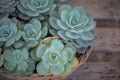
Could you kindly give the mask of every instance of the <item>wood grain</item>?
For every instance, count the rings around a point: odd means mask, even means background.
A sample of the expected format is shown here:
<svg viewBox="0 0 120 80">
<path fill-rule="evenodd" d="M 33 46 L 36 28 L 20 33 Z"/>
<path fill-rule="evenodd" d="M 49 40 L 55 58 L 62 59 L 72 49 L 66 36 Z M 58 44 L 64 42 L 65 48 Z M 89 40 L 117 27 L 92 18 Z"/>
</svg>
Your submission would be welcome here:
<svg viewBox="0 0 120 80">
<path fill-rule="evenodd" d="M 101 0 L 103 1 L 99 0 L 66 0 L 65 4 L 69 4 L 73 6 L 82 6 L 86 9 L 85 10 L 93 14 L 94 18 L 101 19 L 115 19 L 119 20 L 120 18 L 120 4 L 119 0 Z"/>
<path fill-rule="evenodd" d="M 120 63 L 120 52 L 111 52 L 105 51 L 107 52 L 102 51 L 98 51 L 94 50 L 95 51 L 92 51 L 88 59 L 87 58 L 87 62 L 116 62 Z"/>
<path fill-rule="evenodd" d="M 98 26 L 96 29 L 97 35 L 96 35 L 93 47 L 94 47 L 94 50 L 102 51 L 115 52 L 120 52 L 120 28 L 119 27 L 115 28 L 116 27 L 109 27 L 111 28 L 104 26 L 99 28 Z"/>
<path fill-rule="evenodd" d="M 120 63 L 114 62 L 88 62 L 84 64 L 80 67 L 72 74 L 71 75 L 70 77 L 65 80 L 120 80 Z"/>
</svg>

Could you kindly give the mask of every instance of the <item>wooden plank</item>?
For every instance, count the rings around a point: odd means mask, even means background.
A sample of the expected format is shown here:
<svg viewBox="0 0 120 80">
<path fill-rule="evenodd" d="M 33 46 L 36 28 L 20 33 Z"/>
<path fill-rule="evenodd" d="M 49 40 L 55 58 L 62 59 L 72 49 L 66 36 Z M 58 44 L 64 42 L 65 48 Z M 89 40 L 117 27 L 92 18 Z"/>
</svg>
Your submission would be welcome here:
<svg viewBox="0 0 120 80">
<path fill-rule="evenodd" d="M 82 6 L 86 9 L 85 10 L 93 14 L 94 17 L 98 19 L 98 18 L 101 19 L 115 19 L 119 20 L 120 18 L 120 7 L 119 0 L 101 0 L 103 1 L 99 0 L 66 0 L 65 4 L 69 4 L 73 6 Z"/>
<path fill-rule="evenodd" d="M 109 62 L 88 62 L 84 64 L 77 69 L 74 73 L 70 75 L 70 77 L 65 80 L 120 80 L 120 63 L 117 63 L 113 62 L 115 63 Z"/>
<path fill-rule="evenodd" d="M 120 21 L 119 20 L 109 19 L 95 19 L 95 20 L 97 23 L 97 27 L 104 27 L 102 28 L 107 27 L 109 28 L 112 27 L 116 28 L 116 27 L 120 28 Z"/>
<path fill-rule="evenodd" d="M 97 35 L 96 35 L 93 47 L 94 50 L 102 51 L 115 52 L 120 52 L 120 29 L 118 26 L 117 28 L 111 27 L 112 28 L 106 27 L 97 27 L 96 29 Z"/>
<path fill-rule="evenodd" d="M 113 52 L 109 52 L 97 51 L 92 51 L 90 55 L 87 60 L 87 62 L 119 62 L 120 64 L 120 52 L 115 52 L 117 53 Z"/>
</svg>

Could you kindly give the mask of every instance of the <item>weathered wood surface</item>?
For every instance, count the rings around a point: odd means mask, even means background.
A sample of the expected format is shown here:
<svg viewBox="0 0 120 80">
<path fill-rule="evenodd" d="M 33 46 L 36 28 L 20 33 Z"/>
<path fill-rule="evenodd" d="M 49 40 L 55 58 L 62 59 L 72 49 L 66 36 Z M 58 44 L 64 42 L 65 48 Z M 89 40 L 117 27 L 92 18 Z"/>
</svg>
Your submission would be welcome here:
<svg viewBox="0 0 120 80">
<path fill-rule="evenodd" d="M 73 6 L 82 6 L 86 9 L 85 10 L 93 14 L 94 17 L 98 19 L 98 18 L 101 19 L 115 19 L 119 20 L 120 18 L 120 1 L 118 0 L 65 0 L 67 1 L 63 3 L 68 4 L 69 4 Z"/>
<path fill-rule="evenodd" d="M 95 50 L 93 51 L 92 52 L 87 60 L 87 62 L 118 62 L 120 65 L 120 52 L 115 52 L 117 53 L 113 52 L 106 52 L 100 51 L 102 52 L 96 52 Z"/>
<path fill-rule="evenodd" d="M 110 27 L 102 26 L 104 27 L 96 28 L 97 35 L 95 39 L 94 46 L 94 50 L 102 51 L 115 52 L 120 52 L 120 28 L 118 27 L 114 28 L 116 27 Z"/>
<path fill-rule="evenodd" d="M 84 64 L 75 71 L 74 74 L 73 74 L 68 78 L 65 80 L 120 80 L 120 61 L 119 63 L 117 62 L 88 62 Z"/>
<path fill-rule="evenodd" d="M 108 28 L 113 27 L 114 28 L 118 28 L 119 30 L 120 26 L 120 20 L 108 19 L 95 19 L 95 20 L 97 23 L 97 28 L 100 27 L 106 28 L 107 27 Z"/>
</svg>

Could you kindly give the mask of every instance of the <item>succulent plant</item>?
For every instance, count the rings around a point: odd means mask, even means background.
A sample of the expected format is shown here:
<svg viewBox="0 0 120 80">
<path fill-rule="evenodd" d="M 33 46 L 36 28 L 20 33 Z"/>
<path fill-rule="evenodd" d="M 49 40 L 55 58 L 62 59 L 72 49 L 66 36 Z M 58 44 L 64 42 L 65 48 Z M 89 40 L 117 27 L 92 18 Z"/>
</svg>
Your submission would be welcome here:
<svg viewBox="0 0 120 80">
<path fill-rule="evenodd" d="M 4 67 L 4 71 L 5 71 L 11 74 L 22 76 L 26 76 L 32 74 L 34 69 L 35 69 L 35 62 L 29 57 L 29 53 L 26 49 L 20 50 L 16 49 L 14 50 L 10 49 L 6 49 L 4 52 L 4 60 L 5 58 Z"/>
<path fill-rule="evenodd" d="M 59 9 L 59 11 L 54 11 L 51 15 L 49 21 L 51 25 L 50 33 L 53 35 L 57 36 L 64 40 L 64 42 L 68 43 L 69 44 L 73 45 L 77 48 L 87 47 L 93 43 L 93 40 L 95 35 L 95 31 L 93 29 L 95 28 L 96 24 L 96 22 L 95 22 L 90 14 L 84 11 L 85 10 L 81 7 L 76 7 L 72 8 L 71 6 L 67 5 L 62 5 Z"/>
<path fill-rule="evenodd" d="M 44 14 L 48 14 L 52 11 L 54 11 L 52 10 L 56 7 L 55 0 L 20 0 L 18 6 L 17 4 L 18 13 L 19 17 L 25 20 L 27 20 L 31 18 L 32 17 L 39 17 L 40 15 L 40 17 Z"/>
<path fill-rule="evenodd" d="M 14 11 L 15 9 L 16 4 L 17 6 L 17 1 L 15 0 L 0 0 L 0 16 L 2 13 L 8 15 L 9 13 Z"/>
<path fill-rule="evenodd" d="M 43 75 L 47 75 L 45 74 L 51 73 L 55 75 L 66 75 L 70 74 L 71 70 L 74 67 L 72 66 L 78 64 L 73 61 L 79 62 L 78 61 L 75 57 L 76 50 L 73 46 L 65 45 L 62 43 L 62 41 L 57 38 L 53 37 L 55 38 L 47 37 L 49 38 L 46 38 L 43 40 L 42 41 L 36 50 L 36 51 L 37 52 L 33 51 L 34 53 L 31 54 L 35 54 L 36 52 L 36 57 L 40 59 L 40 61 L 37 65 L 37 69 L 36 67 L 38 74 Z"/>
<path fill-rule="evenodd" d="M 16 28 L 21 25 L 19 25 L 19 21 L 15 18 L 12 18 L 10 19 L 6 17 L 1 19 L 0 20 L 0 46 L 3 46 L 5 43 L 5 47 L 10 47 L 13 43 L 14 45 L 14 42 L 20 39 L 22 35 L 22 32 Z"/>
<path fill-rule="evenodd" d="M 73 8 L 72 6 L 66 5 L 60 5 L 60 2 L 64 2 L 68 0 L 0 0 L 0 70 L 3 70 L 3 72 L 17 76 L 23 77 L 28 76 L 35 73 L 42 75 L 52 75 L 56 76 L 57 75 L 64 76 L 69 75 L 72 71 L 74 67 L 78 66 L 81 54 L 75 54 L 78 53 L 85 53 L 86 50 L 88 46 L 90 46 L 93 42 L 94 37 L 96 33 L 94 30 L 96 23 L 93 18 L 89 13 L 85 12 L 83 8 L 79 6 Z"/>
<path fill-rule="evenodd" d="M 24 40 L 27 42 L 27 46 L 30 47 L 34 47 L 39 44 L 39 43 L 42 39 L 43 38 L 47 35 L 48 31 L 48 27 L 47 29 L 48 26 L 46 22 L 41 23 L 40 21 L 36 19 L 34 19 L 30 20 L 30 22 L 28 24 L 24 25 L 24 29 L 23 36 Z"/>
</svg>

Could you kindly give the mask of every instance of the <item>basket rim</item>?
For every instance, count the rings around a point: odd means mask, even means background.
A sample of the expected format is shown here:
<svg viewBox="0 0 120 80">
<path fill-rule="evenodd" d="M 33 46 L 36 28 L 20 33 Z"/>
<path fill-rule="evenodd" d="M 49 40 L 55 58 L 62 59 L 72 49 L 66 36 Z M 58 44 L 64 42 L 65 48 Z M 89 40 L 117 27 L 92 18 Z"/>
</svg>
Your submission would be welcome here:
<svg viewBox="0 0 120 80">
<path fill-rule="evenodd" d="M 46 79 L 41 79 L 39 78 L 50 77 L 50 78 L 57 77 L 55 78 L 62 80 L 66 78 L 70 75 L 80 66 L 85 63 L 85 62 L 89 56 L 92 50 L 92 46 L 91 46 L 87 47 L 87 48 L 84 54 L 83 54 L 78 58 L 79 62 L 79 64 L 72 69 L 71 74 L 70 74 L 66 76 L 55 76 L 52 74 L 45 75 L 43 76 L 36 73 L 34 73 L 26 77 L 20 77 L 15 75 L 11 75 L 7 73 L 3 72 L 0 68 L 0 76 L 1 76 L 7 80 L 11 79 L 9 80 L 13 79 L 18 80 L 46 80 Z M 47 80 L 50 80 L 48 78 Z M 53 80 L 52 78 L 51 80 Z M 63 79 L 61 79 L 61 78 L 62 78 Z"/>
</svg>

